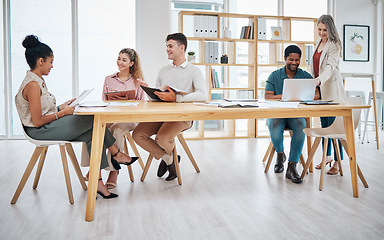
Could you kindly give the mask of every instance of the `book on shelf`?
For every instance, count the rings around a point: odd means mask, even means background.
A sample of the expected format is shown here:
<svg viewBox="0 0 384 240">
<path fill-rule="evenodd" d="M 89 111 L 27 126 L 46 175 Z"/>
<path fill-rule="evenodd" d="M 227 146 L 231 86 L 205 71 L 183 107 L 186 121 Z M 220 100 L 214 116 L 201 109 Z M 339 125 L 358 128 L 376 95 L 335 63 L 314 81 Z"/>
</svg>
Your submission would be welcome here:
<svg viewBox="0 0 384 240">
<path fill-rule="evenodd" d="M 220 88 L 220 86 L 218 78 L 218 74 L 216 70 L 212 68 L 211 71 L 211 84 L 213 88 Z"/>
<path fill-rule="evenodd" d="M 253 24 L 247 26 L 243 26 L 241 30 L 240 39 L 253 39 Z"/>
<path fill-rule="evenodd" d="M 247 26 L 243 26 L 241 30 L 240 39 L 245 39 L 245 35 L 246 29 Z"/>
</svg>

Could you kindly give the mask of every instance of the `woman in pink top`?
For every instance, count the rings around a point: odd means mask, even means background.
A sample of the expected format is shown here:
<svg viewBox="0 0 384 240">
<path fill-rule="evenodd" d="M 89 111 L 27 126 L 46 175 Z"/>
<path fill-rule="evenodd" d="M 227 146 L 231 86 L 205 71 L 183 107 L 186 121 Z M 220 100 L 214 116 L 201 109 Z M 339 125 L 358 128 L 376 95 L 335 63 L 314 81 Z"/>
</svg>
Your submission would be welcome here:
<svg viewBox="0 0 384 240">
<path fill-rule="evenodd" d="M 148 86 L 143 80 L 144 79 L 139 57 L 136 51 L 130 48 L 124 48 L 119 53 L 117 61 L 117 66 L 120 71 L 106 77 L 104 82 L 102 98 L 105 100 L 105 93 L 116 91 L 131 90 L 135 90 L 135 99 L 131 100 L 144 100 L 146 94 L 140 86 L 141 85 Z M 120 123 L 108 124 L 107 126 L 109 130 L 116 139 L 116 146 L 122 151 L 124 147 L 124 137 L 126 133 L 132 131 L 136 127 L 137 123 L 131 123 Z M 116 186 L 118 170 L 114 168 L 112 164 L 104 170 L 110 171 L 106 185 L 109 190 Z M 120 97 L 112 97 L 108 100 L 120 100 Z M 109 152 L 107 156 L 108 162 L 112 158 Z"/>
<path fill-rule="evenodd" d="M 124 48 L 119 53 L 117 61 L 117 65 L 119 72 L 110 75 L 105 78 L 102 95 L 102 99 L 106 101 L 105 93 L 127 90 L 135 90 L 135 98 L 129 100 L 144 100 L 145 93 L 140 85 L 148 86 L 143 79 L 144 79 L 138 54 L 135 50 L 128 48 Z M 115 144 L 122 152 L 124 148 L 124 137 L 126 133 L 132 131 L 136 127 L 137 123 L 129 122 L 131 123 L 119 123 L 107 124 L 107 127 L 116 140 Z M 118 171 L 111 163 L 111 155 L 108 151 L 107 158 L 109 166 L 104 169 L 110 171 L 106 186 L 109 190 L 116 186 Z M 115 97 L 109 97 L 108 100 L 123 100 L 126 98 L 117 96 Z"/>
</svg>

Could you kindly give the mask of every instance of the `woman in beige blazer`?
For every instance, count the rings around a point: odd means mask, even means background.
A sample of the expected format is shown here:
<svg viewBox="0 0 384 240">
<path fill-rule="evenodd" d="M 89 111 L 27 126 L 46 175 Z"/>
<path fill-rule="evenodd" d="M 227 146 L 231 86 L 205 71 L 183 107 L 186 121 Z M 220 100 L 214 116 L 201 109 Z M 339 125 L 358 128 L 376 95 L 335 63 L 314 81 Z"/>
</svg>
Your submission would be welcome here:
<svg viewBox="0 0 384 240">
<path fill-rule="evenodd" d="M 321 99 L 326 100 L 332 100 L 340 102 L 346 101 L 346 94 L 344 88 L 341 74 L 339 70 L 339 60 L 341 56 L 342 45 L 335 25 L 332 16 L 328 15 L 322 15 L 318 20 L 317 24 L 319 37 L 316 44 L 312 62 L 311 63 L 311 70 L 314 77 L 320 90 Z M 321 123 L 322 127 L 327 127 L 331 125 L 335 119 L 335 117 L 321 117 Z M 336 154 L 334 153 L 335 162 L 331 169 L 327 173 L 331 175 L 337 174 L 339 170 Z M 328 142 L 327 151 L 327 164 L 331 164 L 333 160 L 331 156 L 332 140 Z M 343 158 L 342 150 L 342 146 L 339 140 L 341 159 Z M 317 164 L 316 169 L 321 169 L 321 164 Z"/>
</svg>

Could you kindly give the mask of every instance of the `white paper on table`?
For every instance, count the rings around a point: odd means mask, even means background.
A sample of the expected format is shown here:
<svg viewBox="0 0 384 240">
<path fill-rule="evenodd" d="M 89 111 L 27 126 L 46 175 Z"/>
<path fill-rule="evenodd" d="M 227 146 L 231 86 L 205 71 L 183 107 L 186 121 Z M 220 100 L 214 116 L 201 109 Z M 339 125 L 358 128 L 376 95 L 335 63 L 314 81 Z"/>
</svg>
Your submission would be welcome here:
<svg viewBox="0 0 384 240">
<path fill-rule="evenodd" d="M 260 102 L 259 100 L 259 107 L 264 108 L 297 108 L 299 106 L 299 102 L 286 102 L 274 101 L 270 101 Z"/>
<path fill-rule="evenodd" d="M 140 103 L 137 102 L 109 102 L 109 106 L 136 106 Z"/>
</svg>

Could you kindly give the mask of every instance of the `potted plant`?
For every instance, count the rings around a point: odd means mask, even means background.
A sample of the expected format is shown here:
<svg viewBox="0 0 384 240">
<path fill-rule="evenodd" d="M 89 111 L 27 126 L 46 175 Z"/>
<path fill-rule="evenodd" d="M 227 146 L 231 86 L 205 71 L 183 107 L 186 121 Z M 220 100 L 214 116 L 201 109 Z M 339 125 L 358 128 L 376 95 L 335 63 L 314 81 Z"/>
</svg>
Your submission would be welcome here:
<svg viewBox="0 0 384 240">
<path fill-rule="evenodd" d="M 194 51 L 190 51 L 186 54 L 188 54 L 188 62 L 194 62 L 195 60 L 195 52 Z"/>
</svg>

